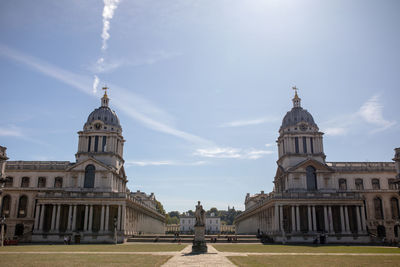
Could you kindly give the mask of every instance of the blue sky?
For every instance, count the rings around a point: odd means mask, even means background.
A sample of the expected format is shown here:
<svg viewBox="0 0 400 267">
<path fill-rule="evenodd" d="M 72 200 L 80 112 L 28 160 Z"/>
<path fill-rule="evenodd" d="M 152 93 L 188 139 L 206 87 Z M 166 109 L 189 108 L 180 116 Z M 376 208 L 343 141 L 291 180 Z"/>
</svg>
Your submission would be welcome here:
<svg viewBox="0 0 400 267">
<path fill-rule="evenodd" d="M 74 160 L 78 140 L 77 131 L 81 130 L 90 112 L 100 105 L 101 87 L 106 83 L 110 88 L 110 104 L 119 116 L 126 141 L 124 155 L 130 189 L 154 193 L 168 211 L 193 209 L 197 200 L 201 200 L 205 208 L 226 209 L 228 205 L 243 209 L 246 192 L 271 191 L 277 158 L 276 141 L 283 116 L 292 106 L 292 85 L 298 86 L 303 107 L 310 111 L 321 130 L 325 132 L 324 145 L 327 161 L 390 161 L 399 142 L 400 26 L 400 1 L 266 1 L 213 0 L 113 1 L 39 1 L 0 1 L 0 107 L 0 144 L 7 147 L 10 160 Z"/>
</svg>

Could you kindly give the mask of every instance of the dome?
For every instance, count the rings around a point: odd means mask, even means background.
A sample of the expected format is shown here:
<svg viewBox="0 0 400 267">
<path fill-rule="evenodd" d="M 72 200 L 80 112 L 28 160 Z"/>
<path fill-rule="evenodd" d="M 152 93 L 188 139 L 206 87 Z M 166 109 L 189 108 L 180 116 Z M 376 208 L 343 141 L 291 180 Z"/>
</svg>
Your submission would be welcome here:
<svg viewBox="0 0 400 267">
<path fill-rule="evenodd" d="M 291 111 L 287 112 L 287 113 L 283 119 L 281 127 L 281 129 L 297 125 L 300 122 L 304 122 L 309 124 L 309 125 L 317 127 L 317 126 L 311 114 L 306 110 L 301 107 L 293 107 Z"/>
<path fill-rule="evenodd" d="M 104 124 L 121 128 L 119 120 L 115 112 L 108 107 L 103 106 L 96 109 L 93 112 L 92 111 L 88 117 L 86 124 L 90 124 L 97 120 L 101 120 Z"/>
</svg>

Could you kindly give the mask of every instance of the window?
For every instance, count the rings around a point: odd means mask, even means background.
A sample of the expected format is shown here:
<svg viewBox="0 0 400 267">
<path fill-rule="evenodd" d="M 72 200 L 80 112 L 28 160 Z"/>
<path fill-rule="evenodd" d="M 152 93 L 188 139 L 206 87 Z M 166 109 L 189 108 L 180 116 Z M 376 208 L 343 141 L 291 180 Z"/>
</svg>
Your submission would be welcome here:
<svg viewBox="0 0 400 267">
<path fill-rule="evenodd" d="M 13 187 L 13 177 L 6 177 L 6 179 L 7 179 L 5 183 L 5 187 Z"/>
<path fill-rule="evenodd" d="M 355 184 L 356 190 L 364 190 L 363 181 L 362 179 L 358 178 L 355 180 Z"/>
<path fill-rule="evenodd" d="M 378 197 L 377 196 L 374 200 L 375 219 L 383 219 L 383 215 L 382 200 Z"/>
<path fill-rule="evenodd" d="M 314 167 L 310 166 L 309 165 L 306 169 L 307 188 L 307 190 L 317 190 L 316 170 Z"/>
<path fill-rule="evenodd" d="M 299 142 L 298 137 L 295 137 L 295 152 L 298 153 L 299 153 Z"/>
<path fill-rule="evenodd" d="M 307 146 L 306 137 L 302 137 L 303 143 L 303 152 L 306 153 L 307 153 Z"/>
<path fill-rule="evenodd" d="M 400 219 L 399 212 L 399 202 L 397 198 L 393 197 L 391 199 L 391 207 L 392 215 L 392 219 Z"/>
<path fill-rule="evenodd" d="M 46 186 L 46 178 L 44 177 L 39 177 L 38 179 L 38 183 L 37 187 L 40 188 L 45 188 Z"/>
<path fill-rule="evenodd" d="M 99 136 L 95 136 L 95 140 L 94 149 L 95 152 L 98 152 L 98 148 Z"/>
<path fill-rule="evenodd" d="M 89 137 L 88 142 L 88 152 L 90 152 L 91 148 L 91 137 Z"/>
<path fill-rule="evenodd" d="M 346 179 L 342 178 L 340 179 L 339 180 L 339 189 L 342 190 L 347 190 L 347 186 Z"/>
<path fill-rule="evenodd" d="M 95 176 L 95 166 L 90 164 L 86 166 L 85 171 L 84 188 L 94 188 Z"/>
<path fill-rule="evenodd" d="M 106 144 L 106 136 L 103 136 L 102 147 L 102 152 L 105 152 Z"/>
<path fill-rule="evenodd" d="M 312 136 L 311 138 L 310 136 L 310 141 L 311 153 L 314 153 L 313 140 Z"/>
<path fill-rule="evenodd" d="M 5 195 L 7 196 L 4 196 L 2 200 L 1 215 L 2 216 L 4 215 L 7 219 L 10 215 L 10 211 L 11 197 L 9 195 Z"/>
<path fill-rule="evenodd" d="M 379 179 L 375 179 L 377 178 L 373 179 L 372 180 L 372 189 L 377 190 L 381 189 L 380 188 L 380 186 Z"/>
<path fill-rule="evenodd" d="M 28 200 L 27 196 L 21 196 L 19 199 L 18 212 L 17 217 L 19 218 L 23 218 L 27 216 L 27 204 Z"/>
<path fill-rule="evenodd" d="M 61 177 L 56 177 L 54 183 L 54 188 L 62 188 L 63 182 L 63 178 Z"/>
<path fill-rule="evenodd" d="M 397 184 L 395 183 L 395 179 L 388 179 L 388 186 L 390 190 L 396 190 L 397 188 Z"/>
<path fill-rule="evenodd" d="M 30 179 L 29 177 L 23 177 L 21 181 L 21 187 L 29 187 Z"/>
</svg>

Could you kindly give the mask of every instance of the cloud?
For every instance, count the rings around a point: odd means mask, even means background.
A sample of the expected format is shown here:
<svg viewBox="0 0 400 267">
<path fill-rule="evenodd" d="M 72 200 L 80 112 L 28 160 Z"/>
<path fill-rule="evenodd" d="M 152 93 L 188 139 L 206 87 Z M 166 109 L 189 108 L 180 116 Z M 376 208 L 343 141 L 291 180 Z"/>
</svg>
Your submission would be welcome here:
<svg viewBox="0 0 400 267">
<path fill-rule="evenodd" d="M 208 162 L 204 161 L 186 162 L 169 160 L 159 161 L 141 161 L 129 160 L 125 162 L 125 164 L 127 167 L 134 166 L 161 166 L 165 165 L 174 166 L 198 166 L 208 164 L 206 163 Z"/>
<path fill-rule="evenodd" d="M 156 131 L 168 134 L 196 144 L 205 145 L 209 145 L 213 143 L 206 139 L 178 129 L 172 125 L 174 119 L 167 113 L 149 101 L 134 93 L 115 85 L 109 84 L 112 91 L 112 97 L 113 105 L 127 114 L 131 118 L 141 123 L 145 126 Z M 2 56 L 23 64 L 47 76 L 51 77 L 75 88 L 93 97 L 99 97 L 93 94 L 91 77 L 79 75 L 55 66 L 31 56 L 26 55 L 8 47 L 0 43 L 0 56 Z"/>
<path fill-rule="evenodd" d="M 331 128 L 326 128 L 324 129 L 324 133 L 327 135 L 334 136 L 345 135 L 347 133 L 347 129 L 342 127 L 329 127 Z"/>
<path fill-rule="evenodd" d="M 261 118 L 246 120 L 240 120 L 229 122 L 224 123 L 219 126 L 221 127 L 239 127 L 253 125 L 257 125 L 270 122 L 274 122 L 278 120 L 278 118 L 274 117 L 263 117 L 265 118 Z"/>
<path fill-rule="evenodd" d="M 7 127 L 0 127 L 0 136 L 2 136 L 7 137 L 5 136 L 14 137 L 22 137 L 25 135 L 22 132 L 22 130 L 14 126 L 11 126 Z"/>
<path fill-rule="evenodd" d="M 104 6 L 102 15 L 103 17 L 103 28 L 101 36 L 102 38 L 102 49 L 104 52 L 107 48 L 107 41 L 110 37 L 109 31 L 110 29 L 110 20 L 113 18 L 114 12 L 117 8 L 119 3 L 119 0 L 104 0 Z"/>
<path fill-rule="evenodd" d="M 212 147 L 204 149 L 206 148 L 197 149 L 194 154 L 194 155 L 202 157 L 213 158 L 218 158 L 245 159 L 258 159 L 264 156 L 264 155 L 273 154 L 274 152 L 275 151 L 267 150 L 257 150 L 252 148 L 250 149 L 242 149 L 227 147 Z"/>
<path fill-rule="evenodd" d="M 97 92 L 98 85 L 99 83 L 99 79 L 97 75 L 94 75 L 93 88 L 93 94 L 96 94 Z"/>
</svg>

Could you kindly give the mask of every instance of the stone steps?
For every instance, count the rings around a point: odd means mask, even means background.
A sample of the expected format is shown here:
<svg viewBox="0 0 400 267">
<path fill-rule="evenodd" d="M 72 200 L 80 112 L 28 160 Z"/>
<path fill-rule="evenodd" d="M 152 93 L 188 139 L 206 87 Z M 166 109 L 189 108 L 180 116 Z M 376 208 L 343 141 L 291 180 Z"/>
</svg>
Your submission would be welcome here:
<svg viewBox="0 0 400 267">
<path fill-rule="evenodd" d="M 128 238 L 127 242 L 148 242 L 155 243 L 153 242 L 164 243 L 178 243 L 180 238 L 180 243 L 192 243 L 195 235 L 180 235 L 179 238 L 176 238 L 172 235 L 139 235 L 137 236 L 133 236 Z M 218 238 L 218 235 L 206 235 L 205 238 L 207 243 L 260 243 L 260 240 L 254 235 L 236 235 L 238 236 L 230 235 L 220 235 Z M 216 242 L 211 242 L 211 238 L 216 238 Z M 234 242 L 233 239 L 235 238 L 237 239 Z M 231 241 L 228 240 L 230 237 Z"/>
</svg>

